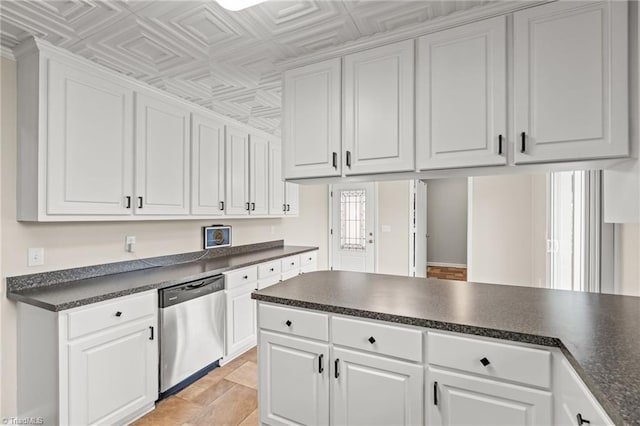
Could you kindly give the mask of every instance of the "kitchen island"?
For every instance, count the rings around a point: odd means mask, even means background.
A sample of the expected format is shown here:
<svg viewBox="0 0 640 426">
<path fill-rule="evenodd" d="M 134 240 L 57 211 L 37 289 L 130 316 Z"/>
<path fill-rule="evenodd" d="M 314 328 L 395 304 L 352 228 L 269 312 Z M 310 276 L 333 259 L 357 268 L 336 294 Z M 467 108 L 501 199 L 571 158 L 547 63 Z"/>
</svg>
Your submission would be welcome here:
<svg viewBox="0 0 640 426">
<path fill-rule="evenodd" d="M 319 356 L 315 362 L 322 373 L 313 379 L 316 391 L 326 385 L 328 394 L 330 378 L 336 382 L 349 371 L 349 364 L 335 355 L 341 353 L 362 358 L 352 362 L 353 384 L 359 368 L 363 386 L 368 381 L 363 372 L 364 358 L 382 362 L 382 354 L 391 362 L 413 369 L 395 377 L 412 377 L 414 366 L 425 372 L 419 384 L 405 380 L 403 390 L 424 389 L 421 404 L 427 418 L 423 423 L 454 423 L 443 406 L 464 398 L 454 391 L 465 387 L 458 384 L 450 389 L 432 378 L 448 374 L 462 380 L 461 370 L 471 374 L 467 380 L 485 380 L 487 386 L 499 385 L 507 387 L 509 397 L 525 390 L 529 393 L 521 407 L 512 407 L 527 423 L 584 424 L 590 423 L 640 424 L 640 298 L 564 291 L 347 272 L 325 271 L 303 275 L 278 285 L 252 293 L 258 303 L 261 385 L 260 389 L 261 422 L 277 423 L 277 415 L 266 419 L 267 411 L 283 403 L 268 392 L 277 370 L 271 362 L 279 362 L 273 354 L 286 345 L 282 338 L 295 338 L 308 347 L 303 352 L 312 353 L 315 345 Z M 337 398 L 349 398 L 349 391 L 331 384 L 332 412 L 320 406 L 314 407 L 319 416 L 332 416 L 333 421 L 352 418 L 354 413 L 342 412 Z M 419 410 L 405 407 L 403 420 L 422 421 Z M 586 402 L 578 411 L 562 413 L 582 398 Z M 473 360 L 464 359 L 464 354 L 474 357 L 476 349 L 478 354 L 493 353 Z M 575 386 L 566 383 L 575 372 Z M 369 388 L 379 382 L 369 379 Z M 585 407 L 594 396 L 593 407 Z M 501 367 L 500 359 L 511 364 Z M 591 409 L 591 420 L 584 412 Z M 606 414 L 598 412 L 600 405 Z M 377 372 L 385 370 L 380 364 Z M 359 405 L 352 400 L 351 407 Z"/>
</svg>

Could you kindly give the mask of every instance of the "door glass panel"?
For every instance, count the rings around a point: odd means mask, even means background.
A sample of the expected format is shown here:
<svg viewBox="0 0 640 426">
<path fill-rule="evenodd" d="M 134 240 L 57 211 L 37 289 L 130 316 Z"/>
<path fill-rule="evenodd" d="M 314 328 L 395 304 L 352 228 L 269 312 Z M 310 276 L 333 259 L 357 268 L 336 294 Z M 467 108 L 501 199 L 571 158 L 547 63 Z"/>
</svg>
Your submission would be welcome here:
<svg viewBox="0 0 640 426">
<path fill-rule="evenodd" d="M 348 190 L 340 192 L 340 249 L 344 250 L 365 251 L 366 227 L 365 213 L 366 211 L 366 190 Z"/>
</svg>

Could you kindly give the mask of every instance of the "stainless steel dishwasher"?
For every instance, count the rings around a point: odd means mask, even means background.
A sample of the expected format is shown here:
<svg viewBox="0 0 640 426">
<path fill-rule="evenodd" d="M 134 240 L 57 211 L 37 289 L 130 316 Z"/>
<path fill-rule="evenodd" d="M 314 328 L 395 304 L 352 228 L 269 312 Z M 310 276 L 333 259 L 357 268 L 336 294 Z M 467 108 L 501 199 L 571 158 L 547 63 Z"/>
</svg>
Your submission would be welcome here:
<svg viewBox="0 0 640 426">
<path fill-rule="evenodd" d="M 161 333 L 160 338 L 160 397 L 162 398 L 174 393 L 216 367 L 224 352 L 224 318 L 225 312 L 224 279 L 222 275 L 190 282 L 160 290 L 159 296 Z"/>
</svg>

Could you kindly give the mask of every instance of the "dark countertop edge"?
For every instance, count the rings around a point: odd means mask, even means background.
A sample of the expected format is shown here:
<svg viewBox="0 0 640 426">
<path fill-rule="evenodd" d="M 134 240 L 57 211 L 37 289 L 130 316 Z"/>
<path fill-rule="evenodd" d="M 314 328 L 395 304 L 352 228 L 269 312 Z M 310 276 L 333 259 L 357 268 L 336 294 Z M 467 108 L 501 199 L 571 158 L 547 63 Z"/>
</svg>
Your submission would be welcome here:
<svg viewBox="0 0 640 426">
<path fill-rule="evenodd" d="M 258 260 L 223 268 L 217 269 L 194 275 L 182 277 L 176 280 L 162 281 L 146 284 L 140 286 L 95 296 L 70 302 L 55 305 L 40 301 L 31 294 L 25 295 L 25 292 L 32 293 L 40 289 L 55 287 L 72 286 L 84 280 L 78 280 L 61 283 L 57 283 L 47 287 L 40 287 L 7 292 L 7 299 L 28 304 L 45 309 L 50 311 L 57 312 L 104 301 L 149 290 L 165 288 L 184 283 L 189 281 L 202 279 L 217 275 L 230 271 L 247 267 L 312 251 L 318 250 L 318 247 L 311 247 L 294 246 L 301 248 L 285 255 L 271 256 Z M 123 274 L 140 271 L 138 270 L 106 275 L 104 277 L 112 276 L 115 278 Z M 248 253 L 243 253 L 229 256 L 240 256 L 245 255 Z M 270 250 L 273 248 L 266 248 L 265 250 Z M 253 251 L 254 254 L 260 251 Z M 167 265 L 169 268 L 173 265 Z"/>
<path fill-rule="evenodd" d="M 328 305 L 294 299 L 290 299 L 258 294 L 253 292 L 251 297 L 255 300 L 295 307 L 363 318 L 439 330 L 450 331 L 464 334 L 512 341 L 536 345 L 559 348 L 574 369 L 601 406 L 615 424 L 627 424 L 621 415 L 596 384 L 583 369 L 570 351 L 558 337 L 542 336 L 503 330 L 425 319 L 350 308 L 332 305 Z"/>
</svg>

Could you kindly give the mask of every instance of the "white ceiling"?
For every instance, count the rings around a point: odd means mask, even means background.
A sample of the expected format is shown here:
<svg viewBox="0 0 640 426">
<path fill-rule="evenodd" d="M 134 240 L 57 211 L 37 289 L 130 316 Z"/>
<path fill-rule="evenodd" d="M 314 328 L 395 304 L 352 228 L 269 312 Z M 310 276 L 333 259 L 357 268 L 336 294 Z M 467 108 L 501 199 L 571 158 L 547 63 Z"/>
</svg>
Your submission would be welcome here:
<svg viewBox="0 0 640 426">
<path fill-rule="evenodd" d="M 93 1 L 16 1 L 0 0 L 0 43 L 9 50 L 26 38 L 33 35 L 118 71 L 250 125 L 278 135 L 280 131 L 281 97 L 281 78 L 274 64 L 280 61 L 339 46 L 362 37 L 403 28 L 490 2 L 491 0 L 463 1 L 451 0 L 429 1 L 321 1 L 272 1 L 238 12 L 231 12 L 222 8 L 214 1 Z"/>
</svg>

